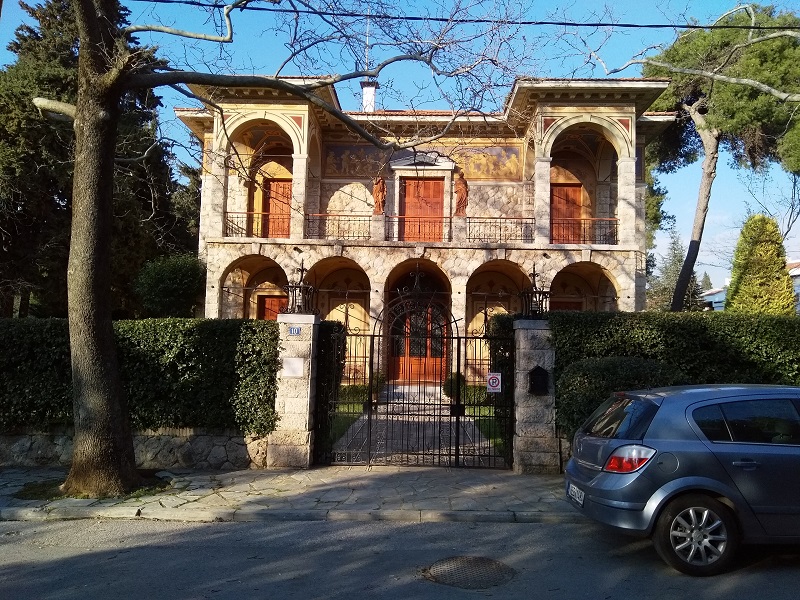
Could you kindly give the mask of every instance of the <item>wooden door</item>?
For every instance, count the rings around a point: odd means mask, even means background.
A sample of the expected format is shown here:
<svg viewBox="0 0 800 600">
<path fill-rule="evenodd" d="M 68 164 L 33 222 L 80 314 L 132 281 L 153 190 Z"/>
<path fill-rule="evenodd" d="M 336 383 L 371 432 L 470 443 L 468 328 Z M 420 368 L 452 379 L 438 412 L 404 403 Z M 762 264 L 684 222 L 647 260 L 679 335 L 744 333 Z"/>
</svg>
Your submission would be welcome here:
<svg viewBox="0 0 800 600">
<path fill-rule="evenodd" d="M 578 184 L 551 184 L 551 243 L 582 243 L 581 231 L 582 227 L 581 215 L 582 201 L 582 186 Z"/>
<path fill-rule="evenodd" d="M 447 346 L 447 330 L 445 320 L 445 311 L 440 307 L 433 305 L 423 311 L 404 314 L 397 317 L 392 325 L 391 334 L 390 380 L 441 382 L 444 376 L 443 367 Z"/>
<path fill-rule="evenodd" d="M 250 210 L 252 219 L 251 226 L 251 235 L 256 237 L 273 238 L 284 238 L 289 237 L 292 193 L 292 181 L 284 179 L 274 179 L 263 177 L 255 188 Z"/>
<path fill-rule="evenodd" d="M 256 304 L 257 310 L 256 319 L 277 321 L 277 316 L 288 304 L 287 296 L 275 296 L 261 295 L 257 297 L 257 302 Z"/>
<path fill-rule="evenodd" d="M 289 237 L 290 227 L 291 203 L 292 193 L 292 180 L 273 180 L 266 181 L 265 190 L 265 213 L 267 213 L 266 233 L 266 237 L 271 238 L 285 238 Z"/>
<path fill-rule="evenodd" d="M 400 241 L 442 241 L 443 229 L 444 179 L 439 179 L 408 178 L 403 180 L 403 193 L 401 197 L 400 218 Z"/>
</svg>

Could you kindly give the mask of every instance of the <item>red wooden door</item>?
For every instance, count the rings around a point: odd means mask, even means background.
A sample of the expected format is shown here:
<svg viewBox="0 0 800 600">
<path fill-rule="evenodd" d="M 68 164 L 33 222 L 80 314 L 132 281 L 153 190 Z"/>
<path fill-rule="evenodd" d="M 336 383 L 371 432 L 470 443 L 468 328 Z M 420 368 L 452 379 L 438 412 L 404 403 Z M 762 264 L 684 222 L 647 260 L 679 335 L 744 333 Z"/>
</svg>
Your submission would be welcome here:
<svg viewBox="0 0 800 600">
<path fill-rule="evenodd" d="M 578 243 L 582 242 L 581 229 L 582 186 L 578 184 L 551 184 L 551 243 Z"/>
<path fill-rule="evenodd" d="M 290 227 L 291 202 L 292 194 L 292 180 L 268 180 L 265 184 L 264 212 L 267 213 L 266 218 L 266 237 L 271 238 L 284 238 L 289 237 Z"/>
<path fill-rule="evenodd" d="M 392 336 L 390 366 L 390 379 L 404 381 L 442 382 L 443 378 L 443 363 L 446 353 L 448 339 L 443 308 L 434 305 L 422 312 L 407 313 L 398 317 L 393 324 L 391 332 Z"/>
<path fill-rule="evenodd" d="M 400 218 L 400 241 L 442 241 L 443 229 L 444 179 L 438 179 L 409 178 L 403 180 L 403 193 L 401 197 Z"/>
<path fill-rule="evenodd" d="M 283 308 L 287 306 L 288 302 L 286 296 L 270 296 L 262 295 L 257 297 L 257 313 L 256 315 L 257 319 L 266 320 L 277 320 L 277 316 Z"/>
</svg>

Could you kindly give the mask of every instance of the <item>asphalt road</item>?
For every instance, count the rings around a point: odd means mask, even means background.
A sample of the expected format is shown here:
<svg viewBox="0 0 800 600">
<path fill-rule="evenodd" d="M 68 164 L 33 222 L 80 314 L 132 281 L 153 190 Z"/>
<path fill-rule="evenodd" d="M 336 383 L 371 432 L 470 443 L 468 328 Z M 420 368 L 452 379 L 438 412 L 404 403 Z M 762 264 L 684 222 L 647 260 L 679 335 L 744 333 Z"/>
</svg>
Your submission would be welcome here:
<svg viewBox="0 0 800 600">
<path fill-rule="evenodd" d="M 701 598 L 705 600 L 795 600 L 800 572 L 800 547 L 747 549 L 734 572 L 705 580 L 680 575 L 662 563 L 648 541 L 625 537 L 593 524 L 284 522 L 235 523 L 194 523 L 112 520 L 44 522 L 0 522 L 0 600 L 134 599 L 138 600 L 241 599 L 457 599 L 470 598 L 602 600 Z M 424 571 L 441 560 L 460 556 L 483 557 L 501 562 L 517 571 L 510 581 L 488 589 L 467 590 L 430 581 Z M 456 573 L 456 580 L 475 583 L 477 572 Z"/>
</svg>

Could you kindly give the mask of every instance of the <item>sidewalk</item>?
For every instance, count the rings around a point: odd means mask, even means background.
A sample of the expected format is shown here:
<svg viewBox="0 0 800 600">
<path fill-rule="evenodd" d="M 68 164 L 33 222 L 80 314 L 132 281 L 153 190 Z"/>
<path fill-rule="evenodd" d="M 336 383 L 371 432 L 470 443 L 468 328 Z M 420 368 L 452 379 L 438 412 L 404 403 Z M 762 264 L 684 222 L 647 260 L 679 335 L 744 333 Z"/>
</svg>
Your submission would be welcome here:
<svg viewBox="0 0 800 600">
<path fill-rule="evenodd" d="M 163 471 L 157 475 L 172 482 L 172 488 L 157 494 L 127 499 L 63 499 L 54 501 L 20 500 L 11 496 L 29 482 L 65 479 L 66 470 L 50 468 L 0 468 L 0 520 L 45 520 L 95 518 L 144 519 L 209 522 L 214 521 L 321 520 L 436 522 L 450 521 L 471 522 L 582 522 L 582 517 L 565 499 L 562 475 L 518 475 L 509 471 L 423 467 L 393 467 L 333 466 L 307 470 Z"/>
</svg>

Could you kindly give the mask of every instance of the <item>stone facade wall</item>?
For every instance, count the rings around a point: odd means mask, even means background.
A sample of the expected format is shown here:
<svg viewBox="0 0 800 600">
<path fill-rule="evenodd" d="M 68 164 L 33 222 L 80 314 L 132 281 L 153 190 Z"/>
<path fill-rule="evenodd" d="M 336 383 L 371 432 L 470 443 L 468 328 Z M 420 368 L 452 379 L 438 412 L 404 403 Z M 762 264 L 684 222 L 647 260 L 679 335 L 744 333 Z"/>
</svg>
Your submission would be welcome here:
<svg viewBox="0 0 800 600">
<path fill-rule="evenodd" d="M 147 469 L 191 468 L 228 470 L 252 468 L 262 468 L 266 465 L 267 439 L 243 435 L 234 431 L 213 431 L 185 428 L 135 432 L 133 436 L 137 467 Z M 0 466 L 49 466 L 58 465 L 67 466 L 71 463 L 73 434 L 71 428 L 58 428 L 48 433 L 27 431 L 14 435 L 0 435 Z"/>
<path fill-rule="evenodd" d="M 470 188 L 468 208 L 466 212 L 468 216 L 481 217 L 523 217 L 525 207 L 520 198 L 523 198 L 522 183 L 510 183 L 506 184 L 479 182 L 469 182 Z"/>
</svg>

